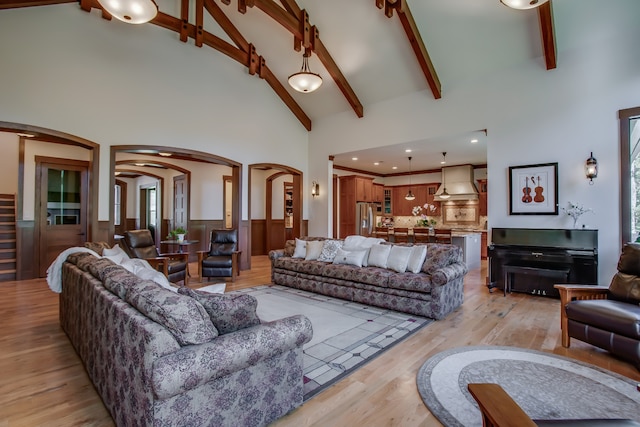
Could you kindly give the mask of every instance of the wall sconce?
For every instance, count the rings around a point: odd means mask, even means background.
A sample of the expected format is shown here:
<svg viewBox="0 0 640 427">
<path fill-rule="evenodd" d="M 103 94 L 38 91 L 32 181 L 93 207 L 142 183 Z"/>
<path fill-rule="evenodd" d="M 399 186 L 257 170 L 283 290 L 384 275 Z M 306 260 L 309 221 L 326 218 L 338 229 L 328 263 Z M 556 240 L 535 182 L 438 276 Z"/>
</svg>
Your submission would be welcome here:
<svg viewBox="0 0 640 427">
<path fill-rule="evenodd" d="M 313 181 L 311 187 L 311 195 L 314 197 L 319 196 L 319 185 L 317 182 Z"/>
<path fill-rule="evenodd" d="M 593 178 L 596 178 L 598 173 L 598 169 L 597 160 L 593 157 L 593 153 L 591 151 L 590 157 L 586 160 L 585 169 L 585 173 L 586 177 L 590 180 L 589 184 L 593 186 Z"/>
</svg>

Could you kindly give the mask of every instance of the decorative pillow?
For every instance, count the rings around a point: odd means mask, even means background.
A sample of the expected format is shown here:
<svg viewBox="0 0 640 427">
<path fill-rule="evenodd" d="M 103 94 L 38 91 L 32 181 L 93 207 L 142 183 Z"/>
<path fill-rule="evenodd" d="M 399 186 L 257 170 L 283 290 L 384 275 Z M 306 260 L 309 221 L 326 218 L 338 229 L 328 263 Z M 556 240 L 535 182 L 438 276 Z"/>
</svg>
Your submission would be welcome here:
<svg viewBox="0 0 640 427">
<path fill-rule="evenodd" d="M 317 260 L 321 254 L 324 245 L 324 241 L 307 241 L 306 253 L 305 260 Z"/>
<path fill-rule="evenodd" d="M 347 250 L 353 250 L 357 248 L 362 246 L 362 244 L 368 239 L 364 236 L 356 235 L 351 235 L 344 238 L 343 248 Z"/>
<path fill-rule="evenodd" d="M 187 295 L 199 302 L 205 309 L 214 325 L 220 334 L 224 334 L 260 324 L 260 320 L 257 315 L 256 311 L 258 302 L 256 298 L 247 294 L 234 295 L 224 294 L 214 294 L 202 292 L 185 287 L 181 287 L 177 292 L 183 295 Z"/>
<path fill-rule="evenodd" d="M 296 246 L 295 240 L 288 240 L 285 242 L 284 255 L 287 256 L 292 257 L 295 249 L 295 244 Z"/>
<path fill-rule="evenodd" d="M 406 271 L 409 259 L 414 248 L 408 246 L 404 246 L 392 245 L 387 262 L 387 268 L 393 270 L 397 272 L 402 273 Z"/>
<path fill-rule="evenodd" d="M 383 245 L 379 244 L 371 246 L 368 261 L 368 265 L 387 269 L 387 262 L 392 245 Z"/>
<path fill-rule="evenodd" d="M 294 252 L 292 258 L 305 258 L 306 254 L 306 252 L 307 242 L 303 240 L 296 238 L 295 240 L 296 244 Z"/>
<path fill-rule="evenodd" d="M 338 249 L 342 248 L 343 242 L 339 240 L 325 240 L 323 243 L 323 248 L 321 253 L 319 257 L 318 256 L 318 261 L 333 262 Z"/>
<path fill-rule="evenodd" d="M 363 265 L 363 261 L 368 251 L 367 249 L 356 250 L 352 251 L 347 251 L 339 247 L 333 261 L 333 264 L 343 264 L 352 265 L 360 267 L 364 266 Z"/>
<path fill-rule="evenodd" d="M 108 243 L 106 242 L 85 242 L 84 247 L 92 250 L 97 253 L 97 254 L 102 256 L 102 253 L 104 249 L 109 249 L 110 247 Z"/>
<path fill-rule="evenodd" d="M 205 308 L 196 300 L 187 296 L 172 292 L 148 281 L 142 281 L 136 286 L 129 288 L 125 300 L 144 315 L 167 328 L 181 345 L 200 344 L 210 341 L 218 336 L 218 332 L 214 326 Z"/>
<path fill-rule="evenodd" d="M 407 270 L 413 273 L 419 273 L 426 258 L 427 252 L 427 247 L 424 245 L 416 245 L 412 247 L 412 251 L 408 261 Z"/>
</svg>

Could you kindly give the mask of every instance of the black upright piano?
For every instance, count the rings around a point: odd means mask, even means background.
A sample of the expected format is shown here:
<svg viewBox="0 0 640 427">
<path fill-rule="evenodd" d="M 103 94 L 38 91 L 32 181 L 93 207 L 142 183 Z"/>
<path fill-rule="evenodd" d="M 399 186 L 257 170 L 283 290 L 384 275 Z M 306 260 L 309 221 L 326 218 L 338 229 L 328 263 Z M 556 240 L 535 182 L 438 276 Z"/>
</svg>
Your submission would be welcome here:
<svg viewBox="0 0 640 427">
<path fill-rule="evenodd" d="M 597 269 L 598 263 L 598 231 L 586 229 L 536 229 L 514 228 L 491 228 L 491 243 L 488 248 L 488 276 L 487 285 L 491 291 L 496 287 L 506 292 L 519 292 L 552 297 L 559 297 L 559 292 L 552 286 L 557 283 L 596 284 L 598 277 Z"/>
</svg>

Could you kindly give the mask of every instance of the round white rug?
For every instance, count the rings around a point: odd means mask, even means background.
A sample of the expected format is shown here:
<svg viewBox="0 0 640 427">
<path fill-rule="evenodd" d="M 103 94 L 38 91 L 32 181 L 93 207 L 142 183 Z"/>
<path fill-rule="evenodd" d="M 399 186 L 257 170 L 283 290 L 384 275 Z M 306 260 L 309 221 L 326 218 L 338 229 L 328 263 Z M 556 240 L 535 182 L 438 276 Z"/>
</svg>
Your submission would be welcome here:
<svg viewBox="0 0 640 427">
<path fill-rule="evenodd" d="M 439 353 L 431 358 L 420 368 L 417 378 L 417 385 L 422 398 L 429 409 L 444 426 L 482 426 L 481 414 L 473 398 L 466 389 L 468 383 L 498 383 L 516 401 L 532 419 L 626 418 L 640 421 L 640 393 L 637 389 L 638 382 L 600 368 L 553 354 L 511 347 L 481 346 L 456 348 Z"/>
</svg>

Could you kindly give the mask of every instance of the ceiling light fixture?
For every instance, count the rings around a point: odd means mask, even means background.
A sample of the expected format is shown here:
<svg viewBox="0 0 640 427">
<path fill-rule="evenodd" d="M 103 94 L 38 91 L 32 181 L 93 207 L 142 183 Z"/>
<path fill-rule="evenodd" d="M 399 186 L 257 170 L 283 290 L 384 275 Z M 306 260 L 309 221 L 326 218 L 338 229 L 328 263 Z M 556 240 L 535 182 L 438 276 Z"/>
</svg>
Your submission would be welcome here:
<svg viewBox="0 0 640 427">
<path fill-rule="evenodd" d="M 478 139 L 472 139 L 470 142 L 473 144 L 478 143 Z"/>
<path fill-rule="evenodd" d="M 141 24 L 146 23 L 155 18 L 158 12 L 158 5 L 152 0 L 98 0 L 101 6 L 111 15 L 121 21 L 132 24 Z"/>
<path fill-rule="evenodd" d="M 319 74 L 311 72 L 308 63 L 308 56 L 305 52 L 303 56 L 303 63 L 300 71 L 289 76 L 288 81 L 289 85 L 298 92 L 309 93 L 318 89 L 322 84 L 322 78 Z"/>
<path fill-rule="evenodd" d="M 447 192 L 445 182 L 445 172 L 443 168 L 442 173 L 442 179 L 443 191 L 440 195 L 441 200 L 442 199 L 446 199 L 450 198 L 450 194 Z M 445 164 L 446 162 L 446 152 L 442 152 L 443 158 L 443 162 L 442 160 L 441 164 Z"/>
<path fill-rule="evenodd" d="M 172 155 L 172 153 L 166 152 L 158 152 L 158 155 L 164 157 L 171 157 Z"/>
<path fill-rule="evenodd" d="M 531 9 L 540 6 L 549 0 L 500 0 L 501 3 L 511 8 L 521 10 Z"/>
<path fill-rule="evenodd" d="M 415 195 L 412 193 L 411 188 L 411 163 L 412 157 L 410 156 L 408 157 L 409 161 L 409 190 L 407 194 L 405 195 L 405 199 L 411 201 L 415 199 Z"/>
</svg>

